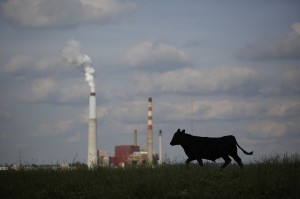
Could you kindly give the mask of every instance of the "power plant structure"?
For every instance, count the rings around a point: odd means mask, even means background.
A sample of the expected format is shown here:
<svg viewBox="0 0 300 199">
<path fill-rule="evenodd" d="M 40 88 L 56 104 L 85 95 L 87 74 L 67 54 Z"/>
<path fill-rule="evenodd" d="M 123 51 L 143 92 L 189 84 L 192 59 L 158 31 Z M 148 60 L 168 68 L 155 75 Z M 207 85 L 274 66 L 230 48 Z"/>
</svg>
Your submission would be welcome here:
<svg viewBox="0 0 300 199">
<path fill-rule="evenodd" d="M 133 154 L 134 152 L 138 152 L 140 151 L 140 147 L 136 145 L 117 145 L 119 146 L 115 146 L 115 156 L 111 158 L 111 163 L 116 166 L 119 166 L 124 167 L 126 163 L 127 165 L 129 155 Z"/>
<path fill-rule="evenodd" d="M 162 130 L 160 130 L 159 133 L 158 137 L 159 135 L 159 146 L 158 144 L 159 148 L 159 155 L 158 164 L 161 165 L 162 163 Z"/>
<path fill-rule="evenodd" d="M 138 145 L 137 136 L 137 129 L 135 129 L 134 132 L 134 145 Z"/>
<path fill-rule="evenodd" d="M 89 101 L 89 118 L 88 149 L 88 155 L 87 162 L 88 168 L 93 168 L 97 166 L 119 166 L 123 167 L 126 165 L 139 166 L 149 164 L 147 165 L 157 164 L 155 163 L 162 164 L 162 130 L 159 131 L 159 138 L 158 142 L 159 152 L 158 157 L 153 155 L 153 133 L 152 100 L 151 96 L 148 99 L 148 118 L 147 122 L 148 126 L 147 138 L 147 149 L 142 149 L 138 144 L 137 133 L 137 129 L 134 129 L 134 135 L 133 144 L 127 145 L 119 145 L 115 146 L 115 153 L 113 157 L 108 157 L 107 154 L 102 151 L 97 152 L 97 126 L 96 103 L 96 93 L 91 91 Z"/>
<path fill-rule="evenodd" d="M 95 92 L 91 92 L 90 94 L 89 101 L 89 118 L 88 137 L 88 153 L 87 162 L 88 168 L 92 168 L 98 165 L 97 150 L 97 127 L 96 108 L 96 94 Z"/>
<path fill-rule="evenodd" d="M 152 114 L 152 100 L 151 96 L 148 100 L 148 130 L 147 145 L 148 159 L 148 163 L 151 164 L 152 164 L 153 160 L 153 123 L 152 119 L 153 121 Z"/>
<path fill-rule="evenodd" d="M 109 166 L 110 162 L 109 157 L 107 151 L 103 150 L 97 150 L 98 164 L 98 166 L 107 167 Z"/>
<path fill-rule="evenodd" d="M 140 147 L 137 142 L 137 129 L 135 129 L 134 132 L 134 144 L 132 145 L 121 145 L 115 146 L 115 155 L 112 157 L 110 157 L 110 166 L 117 167 L 122 167 L 130 165 L 133 166 L 144 166 L 147 164 L 148 160 L 148 153 L 142 149 Z"/>
</svg>

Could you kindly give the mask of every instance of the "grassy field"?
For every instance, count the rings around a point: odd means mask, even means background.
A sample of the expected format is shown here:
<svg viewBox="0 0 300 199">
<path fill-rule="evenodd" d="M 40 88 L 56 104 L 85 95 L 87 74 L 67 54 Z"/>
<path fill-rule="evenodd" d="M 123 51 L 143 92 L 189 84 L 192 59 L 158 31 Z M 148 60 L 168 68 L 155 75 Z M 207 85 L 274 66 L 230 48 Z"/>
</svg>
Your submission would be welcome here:
<svg viewBox="0 0 300 199">
<path fill-rule="evenodd" d="M 65 171 L 63 170 L 41 170 L 19 171 L 9 170 L 0 172 L 0 199 L 12 198 L 16 198 L 20 199 L 25 198 L 36 199 L 53 198 L 57 199 L 62 198 L 256 198 L 299 198 L 300 194 L 300 155 L 289 156 L 264 158 L 260 161 L 246 165 L 243 171 L 233 164 L 223 171 L 219 171 L 217 164 L 205 164 L 203 168 L 193 165 L 188 168 L 179 164 L 165 165 L 161 167 L 151 168 L 128 168 L 122 169 L 102 168 L 98 168 L 94 170 L 81 169 Z"/>
</svg>

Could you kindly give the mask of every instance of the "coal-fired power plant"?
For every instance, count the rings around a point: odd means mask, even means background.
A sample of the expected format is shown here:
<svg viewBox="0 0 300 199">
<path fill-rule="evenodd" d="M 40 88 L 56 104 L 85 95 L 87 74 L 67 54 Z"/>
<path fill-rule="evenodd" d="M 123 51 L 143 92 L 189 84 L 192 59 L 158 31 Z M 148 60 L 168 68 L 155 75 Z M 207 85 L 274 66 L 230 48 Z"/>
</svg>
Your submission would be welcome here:
<svg viewBox="0 0 300 199">
<path fill-rule="evenodd" d="M 153 158 L 153 125 L 152 118 L 153 120 L 152 115 L 152 99 L 151 96 L 148 100 L 148 133 L 147 144 L 148 160 L 150 164 L 152 164 Z"/>
<path fill-rule="evenodd" d="M 89 103 L 89 115 L 88 140 L 88 151 L 87 164 L 89 168 L 91 168 L 97 166 L 98 161 L 97 158 L 97 127 L 96 108 L 96 94 L 95 92 L 91 92 L 90 94 Z"/>
</svg>

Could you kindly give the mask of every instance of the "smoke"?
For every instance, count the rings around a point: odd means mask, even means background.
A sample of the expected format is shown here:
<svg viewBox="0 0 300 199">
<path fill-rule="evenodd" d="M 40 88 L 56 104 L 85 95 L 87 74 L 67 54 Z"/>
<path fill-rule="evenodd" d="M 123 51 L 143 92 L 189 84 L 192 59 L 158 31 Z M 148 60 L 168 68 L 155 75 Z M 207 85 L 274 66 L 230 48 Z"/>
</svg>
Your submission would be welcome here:
<svg viewBox="0 0 300 199">
<path fill-rule="evenodd" d="M 85 79 L 87 82 L 90 88 L 90 92 L 95 92 L 95 85 L 94 78 L 93 73 L 94 75 L 95 70 L 92 66 L 92 62 L 90 57 L 87 55 L 82 53 L 81 51 L 81 47 L 80 42 L 73 39 L 69 40 L 67 45 L 62 51 L 62 58 L 68 65 L 69 66 L 75 66 L 81 69 L 82 69 L 85 74 Z"/>
</svg>

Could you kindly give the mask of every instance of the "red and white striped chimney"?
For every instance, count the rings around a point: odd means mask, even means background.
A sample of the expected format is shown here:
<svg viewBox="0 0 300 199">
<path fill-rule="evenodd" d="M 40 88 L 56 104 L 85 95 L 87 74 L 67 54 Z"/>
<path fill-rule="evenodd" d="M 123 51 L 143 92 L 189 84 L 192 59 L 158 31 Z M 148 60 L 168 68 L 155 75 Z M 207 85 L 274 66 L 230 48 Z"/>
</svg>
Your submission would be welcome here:
<svg viewBox="0 0 300 199">
<path fill-rule="evenodd" d="M 148 100 L 148 135 L 147 144 L 148 160 L 151 165 L 152 164 L 153 158 L 153 130 L 152 113 L 152 99 L 151 96 Z"/>
</svg>

